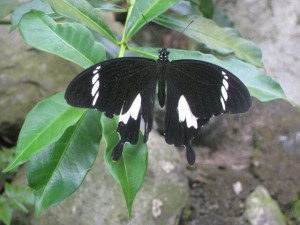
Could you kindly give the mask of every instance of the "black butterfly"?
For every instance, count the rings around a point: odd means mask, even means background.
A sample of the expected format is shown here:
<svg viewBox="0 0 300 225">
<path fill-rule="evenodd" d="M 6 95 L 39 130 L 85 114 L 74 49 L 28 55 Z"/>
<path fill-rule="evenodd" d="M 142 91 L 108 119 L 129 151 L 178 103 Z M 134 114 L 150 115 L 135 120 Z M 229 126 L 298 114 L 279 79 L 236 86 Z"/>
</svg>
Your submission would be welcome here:
<svg viewBox="0 0 300 225">
<path fill-rule="evenodd" d="M 159 57 L 157 61 L 151 59 L 139 57 L 128 57 L 111 59 L 94 65 L 80 73 L 69 85 L 66 91 L 65 96 L 67 103 L 75 107 L 94 108 L 105 113 L 110 119 L 115 115 L 119 115 L 118 131 L 121 139 L 112 152 L 112 160 L 117 160 L 121 157 L 124 143 L 128 142 L 135 145 L 138 141 L 141 118 L 143 118 L 145 124 L 144 133 L 144 142 L 147 142 L 148 136 L 152 128 L 156 85 L 158 84 L 158 100 L 161 107 L 166 105 L 165 126 L 165 139 L 168 144 L 173 144 L 178 147 L 185 146 L 187 153 L 187 160 L 190 165 L 195 163 L 195 154 L 191 146 L 191 139 L 195 137 L 203 125 L 208 123 L 210 117 L 225 113 L 240 113 L 245 112 L 251 107 L 251 99 L 248 90 L 238 78 L 223 68 L 207 62 L 196 60 L 176 60 L 169 62 L 168 57 L 169 53 L 165 47 L 158 51 Z"/>
</svg>

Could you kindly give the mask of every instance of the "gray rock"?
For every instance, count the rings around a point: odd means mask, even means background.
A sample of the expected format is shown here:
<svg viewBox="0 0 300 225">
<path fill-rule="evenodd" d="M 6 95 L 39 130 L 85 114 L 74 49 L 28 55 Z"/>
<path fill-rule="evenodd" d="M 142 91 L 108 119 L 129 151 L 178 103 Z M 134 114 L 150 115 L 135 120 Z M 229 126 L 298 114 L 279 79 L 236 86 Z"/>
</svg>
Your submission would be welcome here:
<svg viewBox="0 0 300 225">
<path fill-rule="evenodd" d="M 79 67 L 56 56 L 33 49 L 26 45 L 18 33 L 18 32 L 9 33 L 9 26 L 0 26 L 0 47 L 1 51 L 0 58 L 0 107 L 1 111 L 0 124 L 0 134 L 1 134 L 15 141 L 22 124 L 27 114 L 37 102 L 59 91 L 64 91 L 71 79 L 80 71 Z"/>
<path fill-rule="evenodd" d="M 117 224 L 136 225 L 155 225 L 178 224 L 181 213 L 187 202 L 188 196 L 188 183 L 185 175 L 183 166 L 177 150 L 173 147 L 166 144 L 163 138 L 153 131 L 148 142 L 149 160 L 148 171 L 144 183 L 133 204 L 132 213 L 132 219 L 128 221 L 127 214 L 127 210 L 121 188 L 108 172 L 103 161 L 103 144 L 98 158 L 93 168 L 78 191 L 61 203 L 46 210 L 38 220 L 35 216 L 33 212 L 24 219 L 24 215 L 17 215 L 14 219 L 13 224 L 18 225 L 64 225 L 68 224 L 77 225 L 113 225 Z"/>
<path fill-rule="evenodd" d="M 261 186 L 257 186 L 255 190 L 250 194 L 246 201 L 246 208 L 245 217 L 247 218 L 251 225 L 286 225 L 284 218 L 277 203 L 270 196 L 268 192 L 265 188 Z"/>
<path fill-rule="evenodd" d="M 289 100 L 290 100 L 299 105 L 300 105 L 299 91 L 300 83 L 300 78 L 299 74 L 300 68 L 300 54 L 299 56 L 300 48 L 299 42 L 300 36 L 300 24 L 299 20 L 300 16 L 300 1 L 290 0 L 283 1 L 271 0 L 245 0 L 243 1 L 231 0 L 225 1 L 216 1 L 217 5 L 222 9 L 224 9 L 229 16 L 234 21 L 236 29 L 238 28 L 242 36 L 255 42 L 261 48 L 263 55 L 263 61 L 267 73 L 279 81 Z"/>
</svg>

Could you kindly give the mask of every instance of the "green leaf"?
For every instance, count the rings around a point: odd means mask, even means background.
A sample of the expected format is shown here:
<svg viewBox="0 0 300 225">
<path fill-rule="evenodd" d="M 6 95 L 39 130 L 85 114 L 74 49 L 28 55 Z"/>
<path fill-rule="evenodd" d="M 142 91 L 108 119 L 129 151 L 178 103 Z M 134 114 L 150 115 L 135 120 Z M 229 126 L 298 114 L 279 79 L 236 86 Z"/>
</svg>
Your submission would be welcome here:
<svg viewBox="0 0 300 225">
<path fill-rule="evenodd" d="M 110 2 L 105 2 L 97 0 L 88 0 L 88 1 L 92 6 L 101 10 L 107 11 L 110 12 L 119 12 L 117 13 L 123 12 L 127 12 L 127 8 L 124 8 L 118 5 L 114 4 Z"/>
<path fill-rule="evenodd" d="M 118 41 L 103 19 L 99 14 L 97 10 L 95 9 L 85 0 L 77 1 L 79 0 L 44 0 L 49 3 L 54 10 L 58 13 L 62 15 L 70 18 L 85 25 L 89 28 L 99 33 L 116 44 L 118 43 Z"/>
<path fill-rule="evenodd" d="M 264 102 L 273 100 L 278 99 L 283 99 L 287 100 L 287 99 L 282 88 L 278 82 L 271 77 L 267 75 L 258 73 L 252 79 L 248 79 L 248 81 L 245 81 L 249 84 L 245 86 L 247 86 L 251 94 L 260 100 Z"/>
<path fill-rule="evenodd" d="M 0 155 L 0 168 L 2 168 L 2 169 L 8 166 L 10 162 L 12 162 L 15 151 L 15 148 L 6 148 L 2 146 L 1 145 L 2 150 L 1 148 Z M 3 175 L 0 171 L 0 179 L 3 179 Z"/>
<path fill-rule="evenodd" d="M 41 11 L 47 14 L 53 13 L 53 12 L 50 6 L 40 0 L 33 0 L 33 1 L 26 3 L 21 6 L 14 11 L 12 15 L 12 22 L 11 26 L 10 31 L 14 30 L 18 25 L 20 20 L 23 15 L 33 10 Z"/>
<path fill-rule="evenodd" d="M 42 151 L 31 159 L 27 172 L 27 177 L 29 185 L 34 190 L 36 198 L 36 208 L 37 214 L 39 214 L 48 207 L 61 201 L 77 190 L 80 185 L 91 168 L 96 158 L 99 148 L 99 142 L 101 138 L 101 127 L 100 120 L 101 112 L 94 110 L 87 110 L 82 116 L 80 120 L 75 124 L 67 129 L 61 138 L 56 142 L 48 146 Z"/>
<path fill-rule="evenodd" d="M 274 79 L 269 76 L 264 75 L 260 74 L 256 67 L 252 65 L 237 59 L 232 59 L 222 60 L 218 59 L 212 55 L 208 54 L 203 54 L 197 51 L 192 51 L 173 49 L 167 49 L 170 51 L 169 60 L 184 59 L 192 59 L 201 60 L 215 64 L 223 67 L 237 76 L 246 85 L 249 90 L 251 95 L 255 97 L 261 101 L 270 101 L 276 99 L 286 99 L 283 91 L 280 85 Z M 157 49 L 153 48 L 132 48 L 132 47 L 128 49 L 133 52 L 148 58 L 157 59 Z"/>
<path fill-rule="evenodd" d="M 244 39 L 239 36 L 238 32 L 231 28 L 222 28 L 217 25 L 214 21 L 198 16 L 184 16 L 176 15 L 164 14 L 153 20 L 157 23 L 168 28 L 182 32 L 183 30 L 185 35 L 193 39 L 198 42 L 203 43 L 207 47 L 217 52 L 222 55 L 228 55 L 234 53 L 237 57 L 258 67 L 262 67 L 261 58 L 261 52 L 259 48 L 252 42 Z M 191 24 L 188 26 L 189 22 Z"/>
<path fill-rule="evenodd" d="M 199 0 L 199 7 L 201 12 L 203 13 L 204 17 L 208 18 L 212 18 L 214 14 L 214 5 L 213 0 Z"/>
<path fill-rule="evenodd" d="M 148 161 L 148 157 L 147 146 L 143 143 L 142 139 L 142 135 L 140 131 L 139 142 L 135 145 L 125 144 L 121 159 L 116 162 L 112 161 L 111 153 L 116 144 L 119 142 L 119 137 L 116 131 L 118 122 L 116 117 L 109 119 L 103 116 L 101 119 L 103 130 L 103 137 L 107 145 L 105 153 L 105 162 L 107 167 L 109 171 L 121 186 L 123 191 L 126 202 L 129 217 L 131 216 L 131 212 L 133 201 L 143 182 L 145 174 L 147 170 Z"/>
<path fill-rule="evenodd" d="M 33 155 L 40 151 L 50 144 L 58 140 L 69 126 L 71 126 L 79 120 L 86 109 L 80 109 L 72 107 L 67 104 L 64 99 L 63 93 L 60 93 L 42 101 L 35 106 L 27 116 L 20 133 L 17 145 L 16 154 L 14 161 L 5 169 L 5 173 L 6 172 L 25 162 L 30 159 Z"/>
<path fill-rule="evenodd" d="M 3 18 L 7 16 L 8 15 L 20 5 L 24 3 L 19 0 L 1 0 L 0 3 L 0 18 Z"/>
<path fill-rule="evenodd" d="M 12 207 L 10 207 L 2 197 L 1 195 L 0 204 L 0 221 L 3 221 L 6 225 L 10 225 L 11 220 L 13 211 Z"/>
<path fill-rule="evenodd" d="M 34 198 L 33 193 L 29 189 L 24 187 L 12 186 L 11 184 L 7 183 L 5 183 L 5 194 L 7 197 L 9 201 L 9 203 L 12 207 L 20 210 L 26 213 L 28 212 L 24 204 L 33 204 L 34 200 Z"/>
<path fill-rule="evenodd" d="M 211 19 L 213 17 L 214 13 L 214 4 L 212 0 L 192 0 L 191 2 L 195 4 L 199 9 L 201 13 L 202 13 L 204 17 Z"/>
<path fill-rule="evenodd" d="M 28 211 L 26 207 L 25 207 L 23 203 L 20 202 L 15 199 L 11 199 L 10 198 L 9 203 L 14 209 L 17 209 L 24 213 L 28 213 Z"/>
<path fill-rule="evenodd" d="M 139 29 L 159 15 L 167 10 L 175 4 L 181 0 L 147 0 L 145 1 L 141 0 L 137 0 L 133 6 L 132 10 L 128 11 L 127 19 L 126 32 L 126 36 L 125 41 L 127 41 L 135 34 L 136 34 Z M 145 19 L 143 17 L 144 15 Z M 144 20 L 146 19 L 147 21 Z"/>
<path fill-rule="evenodd" d="M 228 16 L 225 12 L 218 7 L 215 7 L 214 11 L 213 20 L 213 21 L 217 22 L 215 23 L 221 27 L 229 27 L 233 28 L 234 27 L 234 23 Z"/>
<path fill-rule="evenodd" d="M 55 54 L 77 64 L 85 68 L 105 59 L 105 51 L 102 45 L 94 40 L 93 36 L 89 30 L 82 25 L 76 23 L 58 24 L 45 14 L 37 11 L 33 11 L 24 15 L 21 20 L 19 26 L 19 30 L 27 44 L 44 51 Z"/>
</svg>

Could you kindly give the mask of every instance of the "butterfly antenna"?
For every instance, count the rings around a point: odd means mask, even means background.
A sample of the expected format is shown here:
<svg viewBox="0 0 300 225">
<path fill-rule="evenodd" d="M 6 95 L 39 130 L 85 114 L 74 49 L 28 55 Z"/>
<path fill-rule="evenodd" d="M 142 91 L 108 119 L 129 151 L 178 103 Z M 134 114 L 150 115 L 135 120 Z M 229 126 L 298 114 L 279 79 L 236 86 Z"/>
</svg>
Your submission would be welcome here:
<svg viewBox="0 0 300 225">
<path fill-rule="evenodd" d="M 151 32 L 154 36 L 157 42 L 160 43 L 161 46 L 162 44 L 161 38 L 160 40 L 154 31 L 153 32 L 152 26 L 149 26 L 149 28 Z M 142 14 L 141 14 L 146 23 L 148 24 L 148 22 L 144 15 Z"/>
<path fill-rule="evenodd" d="M 178 39 L 178 36 L 182 33 L 183 34 L 187 29 L 194 21 L 195 20 L 191 20 L 187 26 L 180 32 L 177 33 L 171 40 L 172 40 L 171 43 L 173 42 L 174 44 L 174 41 Z"/>
<path fill-rule="evenodd" d="M 194 24 L 194 20 L 191 20 L 189 23 L 180 33 L 184 33 L 193 22 Z M 177 36 L 180 34 L 178 33 L 177 33 L 174 39 L 178 37 Z"/>
<path fill-rule="evenodd" d="M 186 26 L 182 32 L 183 34 L 187 29 L 194 21 L 195 20 L 191 20 L 187 26 Z"/>
</svg>

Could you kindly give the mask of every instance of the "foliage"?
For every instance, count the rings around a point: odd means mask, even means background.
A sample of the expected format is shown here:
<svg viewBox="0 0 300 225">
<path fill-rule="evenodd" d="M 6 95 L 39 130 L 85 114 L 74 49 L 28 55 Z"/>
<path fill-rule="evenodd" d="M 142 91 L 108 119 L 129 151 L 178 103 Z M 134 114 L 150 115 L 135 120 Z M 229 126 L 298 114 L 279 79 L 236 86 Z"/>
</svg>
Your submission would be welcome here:
<svg viewBox="0 0 300 225">
<path fill-rule="evenodd" d="M 288 221 L 288 224 L 299 224 L 300 222 L 300 197 L 299 197 L 295 199 L 294 199 L 292 203 L 291 202 L 292 206 L 292 209 L 289 209 L 289 210 L 287 214 L 288 218 L 290 218 L 291 221 Z"/>
<path fill-rule="evenodd" d="M 28 212 L 24 204 L 33 204 L 34 200 L 32 192 L 28 188 L 20 187 L 13 186 L 8 183 L 5 183 L 5 192 L 0 197 L 0 220 L 1 220 L 7 225 L 11 224 L 12 214 L 14 209 L 17 209 L 25 213 L 27 213 Z"/>
<path fill-rule="evenodd" d="M 105 59 L 105 52 L 110 52 L 109 45 L 119 46 L 119 57 L 124 56 L 126 50 L 139 55 L 153 58 L 157 58 L 157 49 L 139 47 L 128 41 L 148 22 L 152 21 L 172 30 L 182 31 L 186 28 L 184 34 L 217 55 L 203 54 L 199 52 L 170 49 L 172 59 L 187 58 L 204 60 L 218 64 L 237 75 L 245 84 L 249 88 L 251 95 L 262 101 L 268 101 L 279 98 L 286 99 L 279 84 L 270 77 L 260 73 L 259 68 L 263 66 L 261 62 L 261 53 L 258 47 L 252 42 L 241 38 L 235 30 L 231 28 L 218 26 L 212 19 L 216 11 L 211 1 L 192 0 L 193 4 L 197 4 L 199 14 L 183 15 L 173 12 L 172 8 L 179 0 L 162 1 L 158 0 L 127 0 L 127 8 L 101 1 L 71 0 L 33 0 L 33 2 L 24 4 L 12 14 L 13 21 L 12 29 L 17 26 L 26 43 L 38 49 L 55 54 L 85 68 Z M 36 198 L 36 210 L 38 214 L 48 207 L 64 199 L 78 188 L 92 166 L 97 154 L 99 141 L 103 137 L 106 143 L 105 162 L 109 171 L 122 187 L 130 216 L 134 198 L 141 186 L 147 169 L 147 147 L 141 141 L 133 146 L 126 144 L 122 158 L 117 162 L 112 162 L 110 155 L 112 148 L 118 141 L 119 137 L 116 132 L 117 118 L 107 119 L 98 111 L 74 108 L 66 104 L 62 92 L 41 102 L 32 109 L 27 118 L 21 131 L 17 146 L 15 160 L 5 169 L 8 171 L 25 162 L 31 160 L 27 173 L 27 177 L 30 187 L 34 190 Z M 98 11 L 122 12 L 127 11 L 127 15 L 121 40 L 114 33 Z M 59 195 L 55 194 L 58 187 L 62 190 Z M 229 58 L 225 60 L 218 59 L 216 56 Z M 102 45 L 102 40 L 111 44 Z M 195 22 L 188 26 L 191 20 Z"/>
<path fill-rule="evenodd" d="M 28 204 L 30 205 L 34 203 L 34 197 L 32 192 L 28 188 L 13 186 L 9 183 L 5 183 L 4 190 L 0 197 L 0 221 L 7 225 L 10 225 L 11 223 L 12 216 L 14 209 L 20 210 L 22 212 L 27 213 L 27 210 L 24 204 Z M 13 153 L 14 153 L 13 149 L 8 149 L 2 148 L 0 151 L 0 168 L 5 168 L 13 159 Z M 11 178 L 17 171 L 15 168 L 10 174 L 4 174 L 0 171 L 1 177 L 1 181 Z"/>
</svg>

